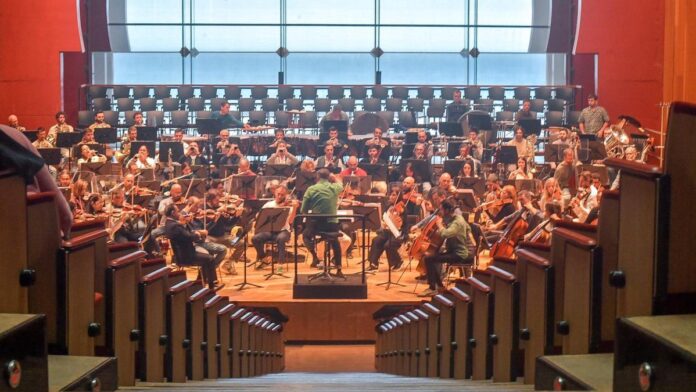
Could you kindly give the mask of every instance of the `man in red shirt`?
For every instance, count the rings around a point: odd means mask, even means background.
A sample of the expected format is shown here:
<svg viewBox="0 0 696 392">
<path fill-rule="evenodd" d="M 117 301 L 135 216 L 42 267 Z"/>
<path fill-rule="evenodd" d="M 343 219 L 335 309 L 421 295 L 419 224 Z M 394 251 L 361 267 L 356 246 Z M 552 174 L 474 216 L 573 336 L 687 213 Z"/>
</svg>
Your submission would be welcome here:
<svg viewBox="0 0 696 392">
<path fill-rule="evenodd" d="M 367 173 L 362 169 L 358 167 L 358 160 L 356 156 L 350 156 L 347 162 L 347 168 L 341 171 L 340 174 L 342 176 L 367 176 Z"/>
</svg>

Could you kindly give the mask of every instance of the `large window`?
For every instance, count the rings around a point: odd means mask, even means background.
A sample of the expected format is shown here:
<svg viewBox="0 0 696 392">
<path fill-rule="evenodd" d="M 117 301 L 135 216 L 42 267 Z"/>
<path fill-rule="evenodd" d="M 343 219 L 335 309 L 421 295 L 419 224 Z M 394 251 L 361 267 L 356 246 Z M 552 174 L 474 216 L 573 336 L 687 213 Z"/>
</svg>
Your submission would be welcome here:
<svg viewBox="0 0 696 392">
<path fill-rule="evenodd" d="M 108 11 L 109 35 L 112 52 L 93 53 L 93 83 L 110 83 L 275 84 L 281 71 L 285 82 L 293 84 L 373 84 L 378 70 L 384 84 L 565 84 L 565 55 L 541 52 L 536 48 L 545 48 L 548 37 L 549 22 L 538 15 L 549 15 L 550 0 L 239 0 L 109 0 Z"/>
</svg>

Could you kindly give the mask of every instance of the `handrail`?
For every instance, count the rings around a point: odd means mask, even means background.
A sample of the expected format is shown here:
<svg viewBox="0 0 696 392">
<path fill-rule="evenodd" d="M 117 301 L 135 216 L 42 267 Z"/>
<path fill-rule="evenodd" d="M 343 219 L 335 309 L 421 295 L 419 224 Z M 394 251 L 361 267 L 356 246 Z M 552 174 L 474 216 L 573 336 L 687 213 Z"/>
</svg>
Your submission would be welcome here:
<svg viewBox="0 0 696 392">
<path fill-rule="evenodd" d="M 518 258 L 519 259 L 523 259 L 529 262 L 534 265 L 545 268 L 552 266 L 549 260 L 534 253 L 525 249 L 518 249 L 516 253 Z"/>
<path fill-rule="evenodd" d="M 62 247 L 66 250 L 73 250 L 76 248 L 82 247 L 94 242 L 99 239 L 106 237 L 108 237 L 108 232 L 105 230 L 97 230 L 82 235 L 71 238 L 72 239 L 62 241 Z"/>
<path fill-rule="evenodd" d="M 137 242 L 125 242 L 123 243 L 113 243 L 108 245 L 108 251 L 111 252 L 115 252 L 130 249 L 139 249 L 140 247 L 139 243 Z"/>
<path fill-rule="evenodd" d="M 438 315 L 440 314 L 440 310 L 436 307 L 432 305 L 432 304 L 428 302 L 424 302 L 421 306 L 422 309 L 433 315 Z"/>
<path fill-rule="evenodd" d="M 211 292 L 213 292 L 208 288 L 201 288 L 200 290 L 193 294 L 189 297 L 189 301 L 192 302 L 198 301 L 203 299 Z"/>
<path fill-rule="evenodd" d="M 471 297 L 466 293 L 462 290 L 456 287 L 452 287 L 447 291 L 457 299 L 464 302 L 469 302 L 471 301 Z"/>
<path fill-rule="evenodd" d="M 171 287 L 170 287 L 169 291 L 171 294 L 175 294 L 183 291 L 194 285 L 194 282 L 192 281 L 185 280 Z"/>
<path fill-rule="evenodd" d="M 27 205 L 32 205 L 52 201 L 56 198 L 56 192 L 52 191 L 48 191 L 46 192 L 35 192 L 27 194 L 26 197 Z"/>
<path fill-rule="evenodd" d="M 463 280 L 463 282 L 469 285 L 473 288 L 483 293 L 489 294 L 491 291 L 490 287 L 486 285 L 477 279 L 472 277 Z"/>
<path fill-rule="evenodd" d="M 520 241 L 518 244 L 518 250 L 527 248 L 528 249 L 537 249 L 537 250 L 549 252 L 551 250 L 551 246 L 547 244 L 539 243 L 524 241 Z"/>
<path fill-rule="evenodd" d="M 576 232 L 563 228 L 555 228 L 553 232 L 555 236 L 559 236 L 564 238 L 565 240 L 574 245 L 587 249 L 589 249 L 597 246 L 597 242 L 591 238 Z"/>
<path fill-rule="evenodd" d="M 555 223 L 555 228 L 564 228 L 572 230 L 588 232 L 593 233 L 597 231 L 597 225 L 588 224 L 576 222 L 565 220 L 556 220 Z"/>
<path fill-rule="evenodd" d="M 73 224 L 71 229 L 73 232 L 81 230 L 85 230 L 94 228 L 95 229 L 103 229 L 106 227 L 106 223 L 107 219 L 105 218 L 96 218 L 98 219 L 93 219 L 80 222 L 76 222 Z"/>
<path fill-rule="evenodd" d="M 614 158 L 607 158 L 604 162 L 605 165 L 611 167 L 622 170 L 623 172 L 646 178 L 656 178 L 663 175 L 662 169 L 658 166 L 644 163 Z"/>
<path fill-rule="evenodd" d="M 109 267 L 117 270 L 133 264 L 138 260 L 143 258 L 148 254 L 143 251 L 137 251 L 120 257 L 113 260 L 109 261 Z"/>
<path fill-rule="evenodd" d="M 141 282 L 145 284 L 148 284 L 165 277 L 168 275 L 169 269 L 168 267 L 163 267 L 153 272 L 142 277 Z"/>
<path fill-rule="evenodd" d="M 445 297 L 444 295 L 438 294 L 433 297 L 433 300 L 447 307 L 451 308 L 455 305 L 454 304 L 451 300 Z"/>
<path fill-rule="evenodd" d="M 215 295 L 205 303 L 204 308 L 207 309 L 213 306 L 214 306 L 225 298 L 227 298 L 217 295 Z"/>
<path fill-rule="evenodd" d="M 486 269 L 496 278 L 498 278 L 507 282 L 514 282 L 517 280 L 516 279 L 515 275 L 509 273 L 497 267 L 493 266 L 490 266 Z"/>
<path fill-rule="evenodd" d="M 237 306 L 233 303 L 229 303 L 226 305 L 218 311 L 218 315 L 222 316 L 223 315 L 227 313 L 229 313 Z"/>
</svg>

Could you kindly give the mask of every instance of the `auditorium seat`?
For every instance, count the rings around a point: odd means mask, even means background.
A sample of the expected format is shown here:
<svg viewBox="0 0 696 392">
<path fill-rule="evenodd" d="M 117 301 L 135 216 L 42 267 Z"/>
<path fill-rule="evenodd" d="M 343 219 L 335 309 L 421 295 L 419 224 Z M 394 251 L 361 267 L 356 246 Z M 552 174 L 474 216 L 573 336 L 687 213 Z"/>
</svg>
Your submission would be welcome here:
<svg viewBox="0 0 696 392">
<path fill-rule="evenodd" d="M 350 89 L 350 97 L 354 99 L 355 100 L 364 100 L 367 96 L 367 90 L 365 86 L 355 85 L 357 86 L 352 86 Z"/>
<path fill-rule="evenodd" d="M 404 103 L 402 98 L 397 98 L 391 97 L 393 98 L 387 98 L 385 106 L 385 110 L 397 112 L 401 111 L 403 107 L 403 103 Z"/>
<path fill-rule="evenodd" d="M 316 112 L 325 113 L 330 111 L 331 109 L 331 99 L 327 98 L 316 98 L 314 101 L 314 109 Z"/>
<path fill-rule="evenodd" d="M 414 128 L 418 126 L 416 119 L 411 111 L 401 111 L 399 112 L 398 113 L 398 123 L 401 127 L 408 128 Z"/>
<path fill-rule="evenodd" d="M 205 104 L 203 99 L 201 98 L 200 98 L 193 97 L 186 100 L 186 110 L 191 111 L 200 111 L 205 110 Z"/>
<path fill-rule="evenodd" d="M 274 119 L 275 123 L 274 124 L 276 128 L 287 128 L 289 125 L 290 116 L 287 112 L 278 110 L 279 111 L 275 111 L 274 115 Z"/>
<path fill-rule="evenodd" d="M 213 112 L 212 111 L 200 110 L 195 112 L 195 118 L 196 120 L 201 119 L 211 119 L 212 117 Z"/>
<path fill-rule="evenodd" d="M 408 87 L 402 86 L 395 86 L 392 88 L 392 92 L 391 97 L 393 98 L 397 98 L 403 100 L 405 100 L 409 98 L 409 91 Z"/>
<path fill-rule="evenodd" d="M 444 87 L 440 90 L 440 94 L 439 99 L 450 101 L 453 99 L 453 95 L 455 91 L 459 90 L 459 88 L 455 87 Z"/>
<path fill-rule="evenodd" d="M 392 128 L 394 124 L 394 120 L 395 112 L 386 110 L 384 111 L 380 111 L 376 113 L 376 114 L 388 124 L 389 128 Z"/>
<path fill-rule="evenodd" d="M 113 86 L 112 89 L 112 99 L 125 98 L 131 97 L 130 96 L 130 87 L 120 85 L 122 86 Z"/>
<path fill-rule="evenodd" d="M 417 90 L 417 97 L 423 100 L 429 100 L 434 98 L 434 90 L 432 87 L 424 86 L 420 86 Z"/>
<path fill-rule="evenodd" d="M 95 112 L 91 110 L 81 110 L 79 111 L 78 112 L 78 128 L 85 128 L 89 126 L 93 121 L 95 114 Z"/>
<path fill-rule="evenodd" d="M 494 106 L 494 101 L 491 99 L 479 99 L 477 100 L 476 100 L 474 105 L 476 110 L 480 110 L 485 111 L 490 113 L 493 112 Z"/>
<path fill-rule="evenodd" d="M 341 110 L 345 112 L 350 113 L 354 112 L 355 108 L 355 99 L 353 98 L 342 98 L 338 100 L 338 104 L 341 106 Z"/>
<path fill-rule="evenodd" d="M 136 113 L 136 111 L 132 110 L 128 111 L 123 112 L 124 116 L 124 125 L 127 127 L 134 125 L 134 113 Z"/>
<path fill-rule="evenodd" d="M 301 123 L 304 128 L 309 129 L 314 129 L 318 128 L 318 121 L 317 117 L 316 112 L 312 111 L 307 111 L 303 113 L 301 113 Z"/>
<path fill-rule="evenodd" d="M 314 86 L 302 86 L 300 90 L 300 98 L 305 101 L 314 101 L 317 97 L 317 88 Z"/>
<path fill-rule="evenodd" d="M 548 101 L 548 110 L 551 111 L 558 111 L 563 112 L 566 110 L 567 106 L 567 101 L 563 99 L 561 99 L 555 98 L 557 99 L 552 99 Z"/>
<path fill-rule="evenodd" d="M 545 125 L 548 127 L 561 127 L 564 125 L 563 116 L 563 112 L 559 111 L 549 110 L 544 114 L 545 118 Z"/>
<path fill-rule="evenodd" d="M 345 90 L 343 86 L 342 86 L 330 85 L 332 86 L 328 86 L 327 97 L 332 100 L 337 100 L 341 99 L 345 97 Z"/>
<path fill-rule="evenodd" d="M 170 112 L 170 124 L 169 122 L 170 127 L 179 128 L 187 128 L 189 124 L 189 112 L 185 110 L 176 110 Z"/>
<path fill-rule="evenodd" d="M 148 86 L 134 86 L 132 91 L 132 98 L 134 99 L 138 99 L 148 97 L 150 97 L 150 87 Z"/>
<path fill-rule="evenodd" d="M 151 98 L 147 97 L 149 98 L 141 98 L 139 101 L 139 111 L 145 112 L 146 111 L 152 111 L 157 109 L 157 104 L 156 106 L 157 99 L 155 98 Z"/>
<path fill-rule="evenodd" d="M 107 94 L 107 88 L 104 86 L 94 85 L 90 85 L 88 88 L 87 93 L 87 97 L 88 101 L 95 98 L 106 98 Z"/>
<path fill-rule="evenodd" d="M 253 98 L 240 98 L 239 100 L 238 107 L 237 111 L 238 110 L 241 112 L 249 112 L 255 110 L 255 102 Z"/>
<path fill-rule="evenodd" d="M 285 100 L 286 106 L 286 111 L 297 110 L 304 110 L 304 107 L 303 100 L 298 98 L 290 98 Z"/>
<path fill-rule="evenodd" d="M 501 112 L 496 112 L 496 121 L 513 121 L 514 113 L 511 111 L 499 111 Z"/>
<path fill-rule="evenodd" d="M 492 86 L 488 88 L 488 99 L 490 99 L 496 101 L 503 101 L 505 98 L 505 88 L 501 86 Z"/>
<path fill-rule="evenodd" d="M 563 87 L 558 87 L 554 89 L 555 94 L 554 94 L 556 99 L 559 99 L 564 100 L 572 104 L 573 103 L 575 102 L 575 88 L 572 86 L 565 86 Z"/>
<path fill-rule="evenodd" d="M 134 109 L 134 99 L 132 98 L 121 98 L 117 99 L 117 110 L 120 111 L 130 111 Z"/>
<path fill-rule="evenodd" d="M 277 94 L 277 98 L 278 98 L 280 102 L 282 102 L 288 99 L 294 98 L 294 87 L 286 85 L 281 85 L 279 86 L 278 87 Z"/>
<path fill-rule="evenodd" d="M 422 113 L 424 109 L 424 101 L 422 98 L 418 97 L 416 98 L 408 98 L 407 103 L 407 110 L 418 113 Z"/>
<path fill-rule="evenodd" d="M 529 87 L 524 86 L 514 87 L 514 92 L 513 97 L 518 100 L 525 100 L 530 99 L 530 97 L 531 91 Z"/>
<path fill-rule="evenodd" d="M 182 101 L 190 98 L 194 97 L 194 91 L 193 86 L 189 85 L 182 85 L 177 87 L 177 98 Z"/>
<path fill-rule="evenodd" d="M 104 111 L 104 122 L 108 124 L 112 127 L 117 127 L 118 125 L 119 112 L 115 111 L 107 110 L 108 111 Z"/>
<path fill-rule="evenodd" d="M 149 126 L 162 126 L 164 123 L 164 112 L 162 111 L 147 111 L 146 114 L 146 124 Z"/>
<path fill-rule="evenodd" d="M 266 112 L 274 112 L 280 108 L 280 104 L 278 98 L 264 98 L 261 102 L 261 109 Z"/>
<path fill-rule="evenodd" d="M 385 86 L 381 85 L 373 85 L 371 89 L 371 93 L 370 97 L 373 98 L 380 100 L 384 100 L 388 98 L 389 94 L 388 95 L 388 90 Z"/>
<path fill-rule="evenodd" d="M 224 87 L 224 98 L 229 101 L 229 100 L 236 101 L 242 96 L 241 89 L 239 86 L 235 86 L 229 85 Z"/>
<path fill-rule="evenodd" d="M 206 99 L 206 100 L 218 97 L 217 91 L 217 87 L 215 86 L 211 86 L 207 85 L 209 86 L 201 86 L 200 89 L 200 97 Z"/>
<path fill-rule="evenodd" d="M 519 110 L 520 108 L 520 100 L 516 98 L 512 99 L 507 99 L 503 100 L 503 110 L 506 111 L 515 112 Z"/>
<path fill-rule="evenodd" d="M 164 98 L 162 101 L 162 108 L 161 110 L 166 112 L 179 110 L 180 108 L 180 100 L 179 98 L 175 98 L 169 97 L 171 98 Z"/>
<path fill-rule="evenodd" d="M 259 111 L 253 110 L 249 112 L 249 123 L 253 126 L 262 126 L 267 124 L 267 117 L 266 112 L 262 111 Z"/>
<path fill-rule="evenodd" d="M 108 98 L 94 98 L 91 104 L 92 110 L 97 111 L 102 111 L 111 110 L 111 100 Z"/>
<path fill-rule="evenodd" d="M 223 98 L 215 97 L 210 100 L 210 110 L 213 111 L 218 111 L 221 109 L 221 105 L 226 102 L 228 102 L 228 98 Z M 205 100 L 202 98 L 196 98 L 198 99 Z"/>
<path fill-rule="evenodd" d="M 445 113 L 445 107 L 443 106 L 434 106 L 430 105 L 426 110 L 426 123 L 432 122 L 436 120 L 441 121 L 439 120 L 443 120 Z"/>
<path fill-rule="evenodd" d="M 381 107 L 381 102 L 382 102 L 380 98 L 372 97 L 364 99 L 363 105 L 363 109 L 364 111 L 373 112 L 377 112 L 381 110 L 382 106 Z"/>
<path fill-rule="evenodd" d="M 577 127 L 578 125 L 578 120 L 580 116 L 581 111 L 569 111 L 566 120 L 566 126 L 569 127 Z"/>
<path fill-rule="evenodd" d="M 470 100 L 474 101 L 480 99 L 481 99 L 481 94 L 480 87 L 478 86 L 468 86 L 465 88 L 465 92 L 464 97 Z"/>
<path fill-rule="evenodd" d="M 545 111 L 546 101 L 543 99 L 535 98 L 530 101 L 530 110 L 534 112 L 543 112 Z"/>
<path fill-rule="evenodd" d="M 256 100 L 261 100 L 268 97 L 268 91 L 266 87 L 264 86 L 253 86 L 251 90 L 251 98 L 255 99 Z"/>
<path fill-rule="evenodd" d="M 171 88 L 168 86 L 156 86 L 153 88 L 154 92 L 154 98 L 157 99 L 162 99 L 166 98 L 171 97 Z"/>
</svg>

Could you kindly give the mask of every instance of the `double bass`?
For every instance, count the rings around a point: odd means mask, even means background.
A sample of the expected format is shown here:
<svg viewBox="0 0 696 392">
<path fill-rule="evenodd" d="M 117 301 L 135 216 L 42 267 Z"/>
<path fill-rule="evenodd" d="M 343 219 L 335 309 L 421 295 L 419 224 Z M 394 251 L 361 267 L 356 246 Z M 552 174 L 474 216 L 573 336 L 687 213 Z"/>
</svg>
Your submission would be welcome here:
<svg viewBox="0 0 696 392">
<path fill-rule="evenodd" d="M 490 250 L 490 254 L 491 258 L 498 257 L 514 258 L 515 252 L 515 247 L 520 240 L 524 236 L 528 229 L 528 223 L 524 218 L 527 212 L 527 210 L 523 208 L 516 212 L 516 214 L 505 229 L 500 237 L 493 245 Z"/>
</svg>

